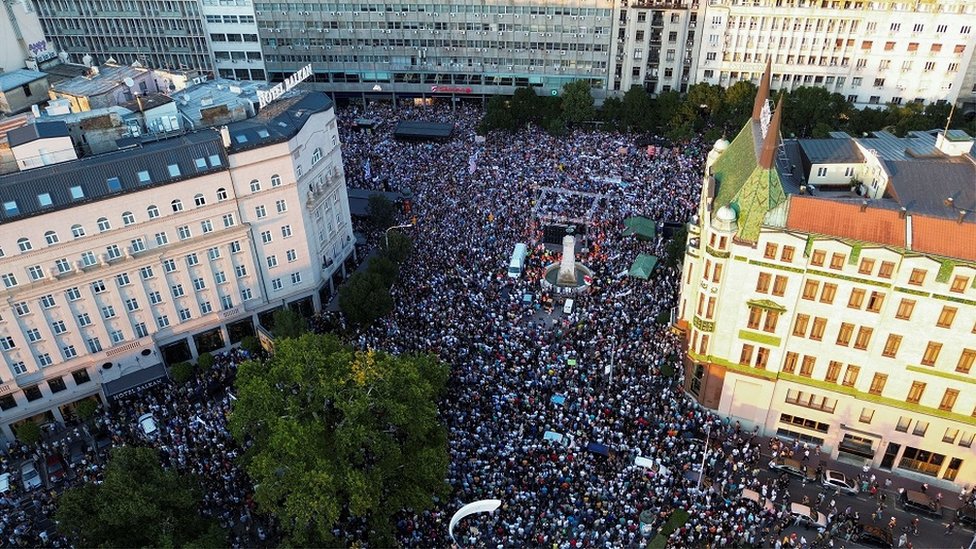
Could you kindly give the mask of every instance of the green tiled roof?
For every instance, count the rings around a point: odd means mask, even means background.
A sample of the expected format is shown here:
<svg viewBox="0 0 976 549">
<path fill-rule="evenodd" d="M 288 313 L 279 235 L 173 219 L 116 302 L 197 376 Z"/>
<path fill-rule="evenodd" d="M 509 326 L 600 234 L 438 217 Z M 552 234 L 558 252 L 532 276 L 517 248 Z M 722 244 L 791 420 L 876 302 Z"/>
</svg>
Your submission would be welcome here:
<svg viewBox="0 0 976 549">
<path fill-rule="evenodd" d="M 716 161 L 714 165 L 714 175 L 718 187 L 716 196 L 713 202 L 713 212 L 724 206 L 731 206 L 737 213 L 738 236 L 742 240 L 757 241 L 766 213 L 785 201 L 785 193 L 775 169 L 763 169 L 758 164 L 756 149 L 760 142 L 753 134 L 754 124 L 749 120 L 729 146 Z"/>
</svg>

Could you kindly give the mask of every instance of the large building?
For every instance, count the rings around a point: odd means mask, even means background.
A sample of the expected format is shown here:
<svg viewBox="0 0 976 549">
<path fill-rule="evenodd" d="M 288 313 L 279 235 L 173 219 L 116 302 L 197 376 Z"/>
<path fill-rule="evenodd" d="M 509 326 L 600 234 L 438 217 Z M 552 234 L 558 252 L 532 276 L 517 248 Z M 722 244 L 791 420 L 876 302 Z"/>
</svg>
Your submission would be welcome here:
<svg viewBox="0 0 976 549">
<path fill-rule="evenodd" d="M 12 426 L 23 421 L 60 422 L 71 415 L 76 402 L 97 395 L 104 399 L 164 375 L 163 366 L 231 345 L 254 333 L 256 321 L 267 326 L 272 310 L 288 305 L 310 313 L 332 294 L 334 275 L 344 273 L 344 261 L 353 254 L 353 240 L 333 103 L 324 94 L 312 93 L 277 100 L 253 118 L 217 129 L 204 129 L 167 139 L 151 140 L 108 153 L 76 159 L 64 122 L 24 126 L 8 133 L 21 172 L 0 177 L 0 350 L 5 368 L 0 369 L 0 433 L 9 440 Z"/>
<path fill-rule="evenodd" d="M 930 103 L 942 100 L 953 102 L 959 94 L 973 54 L 976 35 L 973 31 L 976 12 L 976 3 L 968 0 L 947 0 L 938 2 L 770 0 L 753 1 L 733 0 L 710 1 L 703 16 L 696 81 L 729 86 L 740 80 L 758 80 L 767 59 L 773 63 L 772 84 L 773 89 L 789 90 L 801 86 L 818 86 L 840 94 L 858 107 L 917 102 Z"/>
<path fill-rule="evenodd" d="M 829 139 L 783 141 L 778 132 L 782 106 L 771 111 L 768 100 L 769 74 L 762 81 L 753 116 L 731 143 L 721 139 L 709 154 L 699 209 L 689 228 L 677 322 L 686 337 L 685 390 L 702 405 L 763 434 L 820 445 L 831 457 L 876 467 L 937 484 L 971 485 L 976 479 L 976 463 L 972 449 L 976 425 L 976 185 L 973 139 L 960 131 L 915 132 L 903 139 L 881 131 L 862 139 L 839 134 Z"/>
</svg>

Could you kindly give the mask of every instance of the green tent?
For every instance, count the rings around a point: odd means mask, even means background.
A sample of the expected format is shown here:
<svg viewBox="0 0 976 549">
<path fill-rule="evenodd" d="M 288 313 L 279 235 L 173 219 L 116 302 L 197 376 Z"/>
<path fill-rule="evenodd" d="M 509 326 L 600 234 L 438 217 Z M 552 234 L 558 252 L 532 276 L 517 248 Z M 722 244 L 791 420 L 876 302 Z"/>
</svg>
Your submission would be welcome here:
<svg viewBox="0 0 976 549">
<path fill-rule="evenodd" d="M 653 240 L 656 236 L 656 222 L 645 217 L 635 216 L 624 220 L 625 228 L 623 232 L 623 236 L 628 236 L 635 235 L 639 238 L 646 240 Z"/>
<path fill-rule="evenodd" d="M 658 258 L 656 256 L 644 254 L 639 254 L 629 270 L 629 276 L 642 278 L 646 280 L 650 277 L 658 262 Z"/>
</svg>

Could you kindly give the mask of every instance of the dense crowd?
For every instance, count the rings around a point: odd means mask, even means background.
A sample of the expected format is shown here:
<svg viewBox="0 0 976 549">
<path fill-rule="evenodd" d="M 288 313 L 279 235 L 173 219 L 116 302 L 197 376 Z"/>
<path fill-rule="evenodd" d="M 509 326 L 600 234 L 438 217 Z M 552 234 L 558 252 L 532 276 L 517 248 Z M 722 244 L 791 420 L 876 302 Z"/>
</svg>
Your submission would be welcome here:
<svg viewBox="0 0 976 549">
<path fill-rule="evenodd" d="M 757 472 L 764 464 L 759 451 L 807 455 L 820 449 L 779 446 L 763 450 L 757 436 L 696 406 L 681 390 L 680 343 L 661 320 L 676 303 L 680 265 L 663 265 L 647 280 L 626 275 L 638 253 L 667 257 L 667 239 L 624 236 L 624 219 L 637 214 L 657 221 L 686 222 L 697 206 L 707 145 L 697 140 L 648 150 L 626 134 L 579 130 L 559 138 L 536 129 L 478 139 L 474 131 L 483 111 L 461 103 L 457 108 L 371 105 L 367 111 L 353 107 L 339 112 L 346 181 L 350 187 L 412 192 L 417 226 L 411 230 L 415 248 L 394 288 L 396 311 L 353 337 L 353 344 L 395 352 L 433 351 L 451 366 L 451 379 L 440 411 L 449 431 L 451 497 L 423 513 L 401 512 L 397 522 L 397 539 L 407 547 L 447 547 L 449 518 L 462 504 L 485 498 L 502 499 L 500 512 L 467 518 L 456 530 L 463 546 L 614 547 L 635 545 L 680 514 L 689 518 L 669 535 L 672 547 L 774 546 L 778 548 L 830 544 L 860 518 L 825 494 L 810 505 L 829 515 L 830 523 L 806 539 L 782 535 L 794 521 L 783 504 L 790 501 L 789 484 L 779 479 L 761 481 Z M 228 530 L 233 547 L 273 544 L 278 538 L 274 523 L 254 510 L 249 481 L 234 461 L 242 451 L 227 433 L 226 418 L 233 404 L 231 386 L 242 351 L 219 354 L 215 366 L 184 385 L 152 387 L 101 413 L 95 424 L 118 444 L 153 444 L 165 465 L 200 478 L 205 495 L 203 512 Z M 575 296 L 575 309 L 568 315 L 552 305 L 563 300 L 540 286 L 546 266 L 558 262 L 562 249 L 545 241 L 545 225 L 553 219 L 579 220 L 577 259 L 594 271 L 589 292 Z M 64 545 L 67 541 L 14 515 L 5 512 L 0 523 L 4 546 Z M 391 137 L 397 120 L 418 119 L 454 124 L 455 135 L 446 142 L 402 142 Z M 90 454 L 74 471 L 80 479 L 99 482 L 105 461 Z M 530 253 L 520 277 L 506 276 L 510 254 L 519 242 L 527 244 Z M 137 416 L 149 412 L 160 422 L 159 436 L 148 441 L 139 430 Z M 348 545 L 365 540 L 365 526 L 351 523 L 333 532 Z M 50 517 L 53 505 L 50 493 L 33 492 L 35 517 Z M 384 121 L 375 131 L 359 130 L 354 120 L 367 115 Z M 745 487 L 762 495 L 757 503 L 738 497 Z M 378 233 L 364 234 L 366 248 L 377 246 Z M 312 326 L 338 325 L 322 316 Z"/>
</svg>

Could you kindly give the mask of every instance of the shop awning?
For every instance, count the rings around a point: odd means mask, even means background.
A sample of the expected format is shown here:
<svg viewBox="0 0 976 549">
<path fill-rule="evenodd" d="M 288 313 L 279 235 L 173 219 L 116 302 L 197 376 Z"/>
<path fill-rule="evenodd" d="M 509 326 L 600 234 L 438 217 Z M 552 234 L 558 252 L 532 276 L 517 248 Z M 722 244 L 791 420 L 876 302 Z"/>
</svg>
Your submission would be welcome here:
<svg viewBox="0 0 976 549">
<path fill-rule="evenodd" d="M 129 371 L 117 379 L 106 382 L 102 385 L 105 395 L 110 400 L 115 400 L 135 393 L 143 389 L 162 383 L 166 378 L 166 371 L 165 366 L 161 363 L 157 363 L 147 367 Z"/>
<path fill-rule="evenodd" d="M 650 240 L 656 238 L 656 222 L 648 218 L 640 216 L 634 216 L 624 220 L 625 228 L 622 235 L 626 236 L 635 235 L 644 239 Z"/>
<path fill-rule="evenodd" d="M 656 256 L 644 254 L 639 254 L 637 258 L 632 265 L 628 273 L 632 277 L 637 277 L 645 279 L 648 279 L 652 273 L 658 262 L 658 258 Z"/>
</svg>

